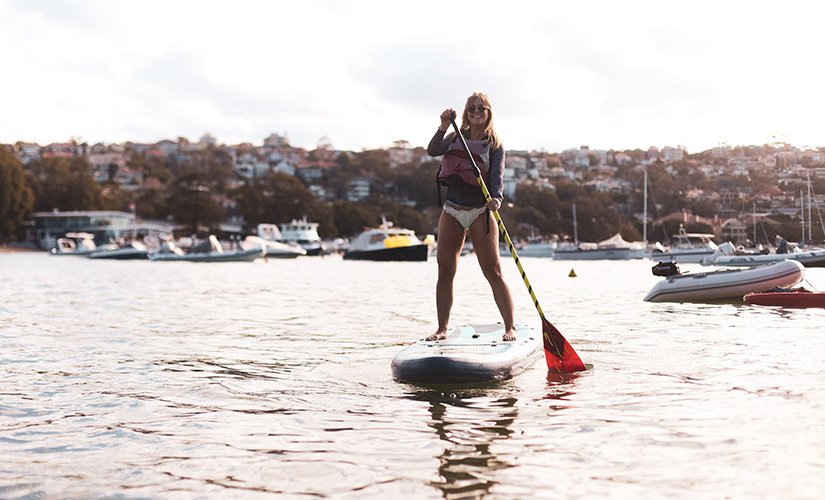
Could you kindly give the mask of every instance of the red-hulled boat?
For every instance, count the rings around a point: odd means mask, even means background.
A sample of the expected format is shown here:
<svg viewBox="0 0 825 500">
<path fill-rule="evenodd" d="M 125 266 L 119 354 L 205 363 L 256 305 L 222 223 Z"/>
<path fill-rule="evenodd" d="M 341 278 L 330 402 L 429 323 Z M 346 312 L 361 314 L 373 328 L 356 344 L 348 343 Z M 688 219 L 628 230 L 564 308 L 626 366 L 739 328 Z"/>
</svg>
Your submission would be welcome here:
<svg viewBox="0 0 825 500">
<path fill-rule="evenodd" d="M 825 292 L 811 291 L 803 288 L 764 292 L 760 293 L 748 293 L 742 299 L 750 305 L 777 306 L 791 308 L 825 308 Z"/>
</svg>

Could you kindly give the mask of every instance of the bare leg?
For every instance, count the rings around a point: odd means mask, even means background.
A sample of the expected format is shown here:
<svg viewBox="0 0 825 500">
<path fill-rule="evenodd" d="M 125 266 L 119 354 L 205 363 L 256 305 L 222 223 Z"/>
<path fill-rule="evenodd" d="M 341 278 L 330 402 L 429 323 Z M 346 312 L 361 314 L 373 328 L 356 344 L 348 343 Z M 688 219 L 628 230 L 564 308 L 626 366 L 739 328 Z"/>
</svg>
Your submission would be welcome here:
<svg viewBox="0 0 825 500">
<path fill-rule="evenodd" d="M 448 214 L 442 212 L 439 221 L 437 247 L 438 277 L 436 289 L 436 297 L 438 328 L 434 334 L 429 336 L 424 340 L 440 340 L 446 338 L 451 310 L 453 302 L 453 284 L 460 254 L 465 238 L 465 232 L 461 224 Z"/>
<path fill-rule="evenodd" d="M 508 286 L 502 276 L 498 242 L 498 227 L 491 212 L 476 218 L 469 231 L 478 260 L 480 266 L 491 287 L 495 301 L 502 317 L 506 329 L 501 340 L 508 341 L 515 340 L 514 309 L 513 300 Z M 487 223 L 485 216 L 489 219 L 489 234 L 487 230 Z"/>
</svg>

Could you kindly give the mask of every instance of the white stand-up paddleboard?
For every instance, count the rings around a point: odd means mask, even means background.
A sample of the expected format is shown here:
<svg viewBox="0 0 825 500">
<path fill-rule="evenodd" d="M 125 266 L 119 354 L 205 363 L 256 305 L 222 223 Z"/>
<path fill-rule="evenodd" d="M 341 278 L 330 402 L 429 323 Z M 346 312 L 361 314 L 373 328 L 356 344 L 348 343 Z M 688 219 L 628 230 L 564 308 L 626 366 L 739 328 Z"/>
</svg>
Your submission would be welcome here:
<svg viewBox="0 0 825 500">
<path fill-rule="evenodd" d="M 423 383 L 456 383 L 487 382 L 507 379 L 521 373 L 543 353 L 542 332 L 517 324 L 515 341 L 503 341 L 504 326 L 500 324 L 493 325 L 469 325 L 451 329 L 446 339 L 435 341 L 420 340 L 399 352 L 391 362 L 394 377 L 403 381 Z"/>
</svg>

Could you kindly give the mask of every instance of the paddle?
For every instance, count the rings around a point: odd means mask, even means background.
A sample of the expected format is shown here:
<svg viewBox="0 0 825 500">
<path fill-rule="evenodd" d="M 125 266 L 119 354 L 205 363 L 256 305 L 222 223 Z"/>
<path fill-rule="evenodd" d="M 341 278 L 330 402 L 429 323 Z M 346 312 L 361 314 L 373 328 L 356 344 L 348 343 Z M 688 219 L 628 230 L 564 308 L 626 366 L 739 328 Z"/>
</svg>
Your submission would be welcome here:
<svg viewBox="0 0 825 500">
<path fill-rule="evenodd" d="M 520 272 L 526 287 L 542 320 L 542 326 L 544 350 L 548 369 L 559 372 L 571 372 L 584 371 L 586 367 L 572 347 L 559 331 L 547 320 L 541 308 L 519 259 L 516 250 L 506 229 L 498 211 L 492 211 L 493 215 L 503 236 L 513 258 Z M 492 198 L 479 169 L 468 146 L 455 121 L 455 115 L 450 120 L 473 166 L 476 179 L 484 195 L 485 199 L 489 202 Z"/>
</svg>

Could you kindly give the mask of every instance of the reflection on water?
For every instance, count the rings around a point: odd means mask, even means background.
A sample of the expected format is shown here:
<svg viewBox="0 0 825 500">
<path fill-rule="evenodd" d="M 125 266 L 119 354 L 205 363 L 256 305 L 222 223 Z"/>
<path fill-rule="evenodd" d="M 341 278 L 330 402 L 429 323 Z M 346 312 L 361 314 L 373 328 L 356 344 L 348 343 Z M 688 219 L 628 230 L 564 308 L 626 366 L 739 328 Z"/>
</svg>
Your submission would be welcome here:
<svg viewBox="0 0 825 500">
<path fill-rule="evenodd" d="M 463 395 L 459 393 L 421 393 L 414 398 L 429 402 L 430 424 L 439 439 L 445 443 L 445 449 L 439 457 L 438 473 L 441 480 L 432 484 L 441 490 L 445 498 L 479 498 L 488 493 L 497 482 L 496 477 L 497 471 L 513 466 L 506 454 L 497 454 L 492 449 L 497 441 L 509 439 L 513 431 L 511 427 L 518 414 L 516 398 L 490 399 L 482 395 Z"/>
<path fill-rule="evenodd" d="M 0 263 L 0 498 L 310 498 L 567 498 L 571 496 L 603 498 L 818 498 L 825 487 L 825 434 L 820 432 L 825 402 L 824 310 L 788 310 L 728 304 L 649 304 L 641 300 L 655 281 L 646 262 L 580 262 L 575 281 L 567 277 L 570 265 L 532 258 L 528 272 L 546 313 L 592 369 L 568 376 L 548 373 L 541 360 L 515 379 L 488 386 L 421 388 L 393 381 L 389 362 L 400 349 L 433 328 L 436 263 L 367 263 L 330 258 L 215 265 L 99 262 L 34 254 L 1 255 Z M 469 257 L 457 276 L 453 323 L 494 323 L 500 319 L 485 282 Z M 515 267 L 505 266 L 519 321 L 539 321 Z M 825 269 L 810 269 L 808 280 L 825 285 Z"/>
</svg>

